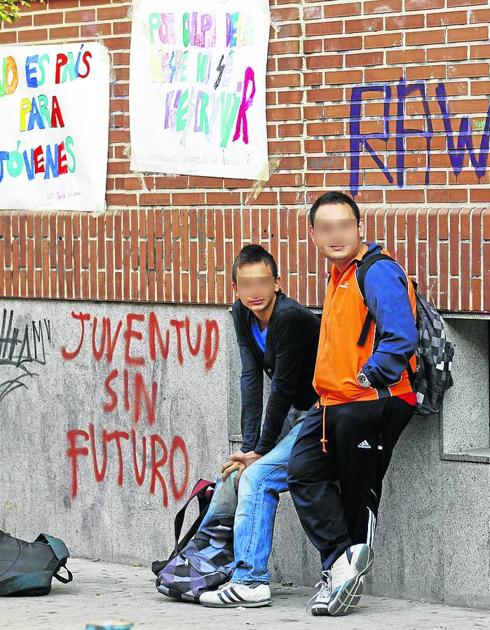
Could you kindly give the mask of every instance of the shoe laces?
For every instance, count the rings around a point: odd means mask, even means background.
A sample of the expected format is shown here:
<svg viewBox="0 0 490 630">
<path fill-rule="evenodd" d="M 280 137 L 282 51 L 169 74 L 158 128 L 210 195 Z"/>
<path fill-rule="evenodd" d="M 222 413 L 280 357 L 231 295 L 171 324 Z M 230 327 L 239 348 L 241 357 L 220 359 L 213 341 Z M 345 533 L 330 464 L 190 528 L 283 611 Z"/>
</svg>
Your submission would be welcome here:
<svg viewBox="0 0 490 630">
<path fill-rule="evenodd" d="M 307 612 L 311 612 L 311 609 L 316 602 L 323 600 L 326 604 L 330 600 L 332 588 L 332 578 L 330 569 L 322 572 L 322 579 L 314 585 L 318 590 L 310 599 L 306 604 L 306 608 Z"/>
</svg>

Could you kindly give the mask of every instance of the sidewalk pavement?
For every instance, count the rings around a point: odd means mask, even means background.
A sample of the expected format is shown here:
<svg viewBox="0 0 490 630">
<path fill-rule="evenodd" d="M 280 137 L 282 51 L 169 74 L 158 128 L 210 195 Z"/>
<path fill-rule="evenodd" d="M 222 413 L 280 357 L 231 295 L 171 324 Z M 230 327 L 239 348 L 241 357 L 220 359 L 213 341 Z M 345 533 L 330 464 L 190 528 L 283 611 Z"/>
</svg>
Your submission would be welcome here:
<svg viewBox="0 0 490 630">
<path fill-rule="evenodd" d="M 76 578 L 71 584 L 64 585 L 54 580 L 51 594 L 43 597 L 0 598 L 0 630 L 84 630 L 88 622 L 103 622 L 110 619 L 134 622 L 134 629 L 151 628 L 158 630 L 196 628 L 200 630 L 228 629 L 238 627 L 261 628 L 265 630 L 273 630 L 286 627 L 336 630 L 340 629 L 361 630 L 464 630 L 475 629 L 488 630 L 490 626 L 490 611 L 448 607 L 443 605 L 376 597 L 364 597 L 356 610 L 344 618 L 312 617 L 305 609 L 305 605 L 314 590 L 310 588 L 274 585 L 272 606 L 258 609 L 215 610 L 196 605 L 173 602 L 156 591 L 152 574 L 147 567 L 124 566 L 88 560 L 70 559 L 69 566 Z"/>
</svg>

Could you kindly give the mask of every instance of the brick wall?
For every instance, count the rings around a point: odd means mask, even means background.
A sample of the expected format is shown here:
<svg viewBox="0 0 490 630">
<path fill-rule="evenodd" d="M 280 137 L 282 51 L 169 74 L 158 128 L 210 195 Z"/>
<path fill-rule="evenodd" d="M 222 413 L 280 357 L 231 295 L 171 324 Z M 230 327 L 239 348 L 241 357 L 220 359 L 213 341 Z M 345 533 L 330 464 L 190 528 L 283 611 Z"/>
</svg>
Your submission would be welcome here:
<svg viewBox="0 0 490 630">
<path fill-rule="evenodd" d="M 110 49 L 115 80 L 112 85 L 107 190 L 108 211 L 106 215 L 0 212 L 0 295 L 43 298 L 228 303 L 232 300 L 229 271 L 233 257 L 244 241 L 261 241 L 277 255 L 287 291 L 309 305 L 320 305 L 324 291 L 323 266 L 307 238 L 305 209 L 319 193 L 334 187 L 351 193 L 367 212 L 369 236 L 385 242 L 442 309 L 490 312 L 490 213 L 483 207 L 490 199 L 488 158 L 490 81 L 489 4 L 488 0 L 366 0 L 357 2 L 271 0 L 272 20 L 267 83 L 269 152 L 274 172 L 263 190 L 244 180 L 130 173 L 129 168 L 129 127 L 128 94 L 131 2 L 105 0 L 52 0 L 43 5 L 35 3 L 16 24 L 0 29 L 0 44 L 58 42 L 99 39 Z"/>
</svg>

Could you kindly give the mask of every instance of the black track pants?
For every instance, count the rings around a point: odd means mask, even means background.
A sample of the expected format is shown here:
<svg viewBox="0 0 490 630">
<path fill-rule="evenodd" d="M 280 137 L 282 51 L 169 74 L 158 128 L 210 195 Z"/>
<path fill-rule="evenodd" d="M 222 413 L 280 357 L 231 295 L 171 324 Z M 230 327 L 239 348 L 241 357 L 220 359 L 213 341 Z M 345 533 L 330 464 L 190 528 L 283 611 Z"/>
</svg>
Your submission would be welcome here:
<svg viewBox="0 0 490 630">
<path fill-rule="evenodd" d="M 415 408 L 399 398 L 391 397 L 373 401 L 357 402 L 326 407 L 327 454 L 323 453 L 320 441 L 322 437 L 323 407 L 313 408 L 308 412 L 291 454 L 288 467 L 288 482 L 291 494 L 302 525 L 311 542 L 320 552 L 324 569 L 328 569 L 339 556 L 351 545 L 365 542 L 372 544 L 378 513 L 383 478 L 390 462 L 394 446 L 413 414 Z"/>
</svg>

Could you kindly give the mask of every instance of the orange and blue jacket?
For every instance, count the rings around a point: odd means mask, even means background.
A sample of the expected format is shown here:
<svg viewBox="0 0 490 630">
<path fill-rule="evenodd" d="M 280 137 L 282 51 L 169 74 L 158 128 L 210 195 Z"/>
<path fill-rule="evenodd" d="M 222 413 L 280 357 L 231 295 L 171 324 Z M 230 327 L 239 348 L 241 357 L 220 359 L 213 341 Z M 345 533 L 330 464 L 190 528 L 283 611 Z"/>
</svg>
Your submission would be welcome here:
<svg viewBox="0 0 490 630">
<path fill-rule="evenodd" d="M 322 405 L 327 406 L 359 401 L 375 400 L 391 396 L 405 397 L 413 392 L 407 370 L 408 361 L 415 372 L 416 362 L 414 354 L 418 341 L 418 333 L 416 325 L 416 296 L 412 283 L 401 266 L 394 261 L 380 260 L 371 266 L 366 274 L 364 287 L 365 303 L 357 282 L 357 271 L 363 259 L 379 253 L 389 254 L 375 243 L 367 243 L 343 273 L 333 266 L 324 304 L 318 350 L 313 384 Z M 373 319 L 366 341 L 362 347 L 357 345 L 369 309 Z M 361 370 L 371 382 L 371 387 L 363 388 L 356 380 Z"/>
</svg>

